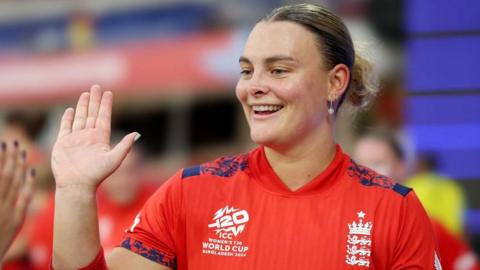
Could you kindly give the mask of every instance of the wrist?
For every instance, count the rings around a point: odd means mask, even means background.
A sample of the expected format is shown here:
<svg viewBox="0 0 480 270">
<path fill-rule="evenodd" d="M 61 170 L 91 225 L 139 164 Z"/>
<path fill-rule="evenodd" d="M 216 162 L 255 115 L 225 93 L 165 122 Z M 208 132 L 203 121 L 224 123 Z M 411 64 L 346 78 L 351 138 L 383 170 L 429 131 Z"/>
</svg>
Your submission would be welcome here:
<svg viewBox="0 0 480 270">
<path fill-rule="evenodd" d="M 96 192 L 97 188 L 98 187 L 86 184 L 78 184 L 58 185 L 57 183 L 56 187 L 55 192 L 56 195 L 60 195 L 71 196 L 73 200 L 74 198 L 83 197 L 87 198 L 96 196 Z"/>
</svg>

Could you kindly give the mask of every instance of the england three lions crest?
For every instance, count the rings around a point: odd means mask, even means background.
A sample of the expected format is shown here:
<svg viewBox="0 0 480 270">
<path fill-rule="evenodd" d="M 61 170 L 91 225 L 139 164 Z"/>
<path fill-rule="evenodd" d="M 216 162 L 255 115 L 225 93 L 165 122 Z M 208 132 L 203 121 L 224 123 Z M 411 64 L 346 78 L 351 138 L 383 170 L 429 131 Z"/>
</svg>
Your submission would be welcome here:
<svg viewBox="0 0 480 270">
<path fill-rule="evenodd" d="M 347 253 L 345 262 L 349 265 L 354 265 L 366 267 L 369 267 L 370 263 L 371 247 L 372 243 L 371 236 L 371 231 L 373 227 L 373 223 L 365 220 L 366 213 L 362 211 L 357 212 L 358 220 L 348 224 L 349 232 L 347 236 L 347 246 L 346 253 Z"/>
</svg>

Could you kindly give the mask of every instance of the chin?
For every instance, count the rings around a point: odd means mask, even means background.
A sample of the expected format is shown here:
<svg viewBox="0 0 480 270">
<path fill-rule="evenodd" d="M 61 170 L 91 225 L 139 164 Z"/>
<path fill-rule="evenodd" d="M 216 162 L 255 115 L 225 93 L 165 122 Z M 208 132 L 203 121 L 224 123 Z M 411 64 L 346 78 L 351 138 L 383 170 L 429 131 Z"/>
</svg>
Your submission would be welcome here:
<svg viewBox="0 0 480 270">
<path fill-rule="evenodd" d="M 273 138 L 264 132 L 253 132 L 253 130 L 250 134 L 251 140 L 256 144 L 263 145 L 267 145 L 267 146 L 273 142 Z"/>
</svg>

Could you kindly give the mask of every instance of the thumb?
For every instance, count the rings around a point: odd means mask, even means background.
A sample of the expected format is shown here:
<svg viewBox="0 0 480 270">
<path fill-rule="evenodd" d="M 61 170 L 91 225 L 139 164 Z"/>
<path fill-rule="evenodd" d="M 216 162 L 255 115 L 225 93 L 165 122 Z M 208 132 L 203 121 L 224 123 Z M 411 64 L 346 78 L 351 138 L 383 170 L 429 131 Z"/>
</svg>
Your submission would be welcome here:
<svg viewBox="0 0 480 270">
<path fill-rule="evenodd" d="M 116 165 L 114 169 L 116 169 L 121 164 L 127 155 L 130 151 L 135 141 L 139 139 L 141 135 L 137 132 L 132 132 L 124 137 L 114 148 L 110 150 L 109 155 L 110 155 L 114 165 L 115 163 Z"/>
</svg>

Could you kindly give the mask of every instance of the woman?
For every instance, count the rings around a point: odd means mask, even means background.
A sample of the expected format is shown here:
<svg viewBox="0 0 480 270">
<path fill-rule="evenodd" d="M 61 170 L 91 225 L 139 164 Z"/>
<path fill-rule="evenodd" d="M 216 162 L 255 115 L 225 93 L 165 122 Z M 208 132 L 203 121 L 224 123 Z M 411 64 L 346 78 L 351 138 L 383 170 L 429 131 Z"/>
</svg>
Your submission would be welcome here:
<svg viewBox="0 0 480 270">
<path fill-rule="evenodd" d="M 180 170 L 151 197 L 128 230 L 120 247 L 114 250 L 108 260 L 108 269 L 369 269 L 436 269 L 434 243 L 428 218 L 413 192 L 352 162 L 335 143 L 333 127 L 335 113 L 345 99 L 355 106 L 362 106 L 371 92 L 366 84 L 368 65 L 355 55 L 351 39 L 345 26 L 337 16 L 319 6 L 303 4 L 278 8 L 261 20 L 250 33 L 240 60 L 241 74 L 236 91 L 250 127 L 252 140 L 261 146 L 246 154 L 222 158 L 209 163 Z M 56 180 L 56 211 L 53 265 L 58 269 L 106 269 L 106 264 L 98 238 L 98 223 L 96 214 L 95 191 L 99 184 L 118 167 L 139 135 L 135 132 L 128 135 L 116 146 L 110 149 L 109 140 L 112 94 L 95 87 L 80 96 L 76 110 L 67 109 L 63 117 L 58 139 L 53 150 L 52 165 Z"/>
</svg>

